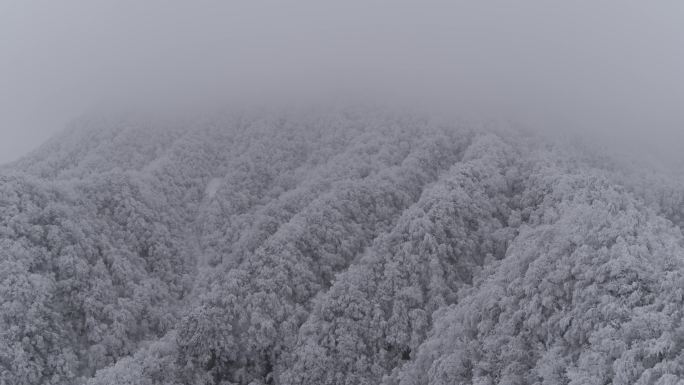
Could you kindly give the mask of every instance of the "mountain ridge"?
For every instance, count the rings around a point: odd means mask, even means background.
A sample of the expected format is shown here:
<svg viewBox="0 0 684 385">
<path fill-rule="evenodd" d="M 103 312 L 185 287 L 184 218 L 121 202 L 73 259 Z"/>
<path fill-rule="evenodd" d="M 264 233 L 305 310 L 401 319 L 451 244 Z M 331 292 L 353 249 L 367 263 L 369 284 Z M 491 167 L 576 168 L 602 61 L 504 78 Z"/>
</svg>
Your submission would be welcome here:
<svg viewBox="0 0 684 385">
<path fill-rule="evenodd" d="M 684 374 L 684 343 L 677 339 L 681 315 L 674 309 L 682 304 L 679 285 L 684 283 L 684 237 L 680 231 L 684 193 L 681 180 L 605 156 L 592 149 L 519 132 L 432 121 L 424 116 L 383 111 L 336 109 L 296 114 L 222 114 L 191 121 L 87 117 L 31 155 L 0 169 L 0 305 L 4 310 L 0 325 L 0 384 L 345 384 L 542 383 L 546 384 L 617 383 L 670 384 Z M 637 324 L 659 316 L 657 328 L 637 333 Z M 667 294 L 661 298 L 652 295 L 657 289 Z"/>
</svg>

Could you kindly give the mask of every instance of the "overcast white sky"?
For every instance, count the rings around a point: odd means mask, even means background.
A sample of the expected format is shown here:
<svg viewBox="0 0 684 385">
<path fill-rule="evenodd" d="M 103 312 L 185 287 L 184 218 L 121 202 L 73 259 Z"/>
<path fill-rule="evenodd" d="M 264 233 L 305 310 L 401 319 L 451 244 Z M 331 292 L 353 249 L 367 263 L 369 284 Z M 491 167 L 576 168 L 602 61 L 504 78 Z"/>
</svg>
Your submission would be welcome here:
<svg viewBox="0 0 684 385">
<path fill-rule="evenodd" d="M 170 96 L 188 98 L 258 98 L 265 94 L 296 95 L 306 90 L 389 94 L 422 100 L 435 100 L 458 109 L 476 109 L 510 115 L 549 126 L 601 129 L 609 133 L 653 138 L 678 152 L 684 130 L 684 1 L 588 1 L 434 1 L 329 1 L 89 0 L 0 0 L 0 163 L 14 159 L 31 150 L 81 112 L 121 100 L 138 101 L 164 100 Z"/>
</svg>

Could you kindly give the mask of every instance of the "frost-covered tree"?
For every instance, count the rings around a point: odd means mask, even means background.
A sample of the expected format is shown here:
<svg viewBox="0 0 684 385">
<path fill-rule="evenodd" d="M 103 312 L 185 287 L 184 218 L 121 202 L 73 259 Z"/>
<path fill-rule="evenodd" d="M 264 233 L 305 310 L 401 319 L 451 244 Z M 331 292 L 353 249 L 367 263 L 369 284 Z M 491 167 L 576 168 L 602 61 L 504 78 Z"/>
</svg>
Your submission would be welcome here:
<svg viewBox="0 0 684 385">
<path fill-rule="evenodd" d="M 555 213 L 537 226 L 525 226 L 509 248 L 505 259 L 491 266 L 489 272 L 453 307 L 439 315 L 431 336 L 421 347 L 417 357 L 388 382 L 404 384 L 490 383 L 533 384 L 634 384 L 666 383 L 682 376 L 682 345 L 679 340 L 681 296 L 679 286 L 682 282 L 682 235 L 680 230 L 620 188 L 601 181 L 603 175 L 584 172 L 568 175 L 556 172 L 546 175 L 553 187 L 549 194 Z"/>
<path fill-rule="evenodd" d="M 684 279 L 684 236 L 681 231 L 684 182 L 678 176 L 603 154 L 588 147 L 510 131 L 436 123 L 422 116 L 363 108 L 334 108 L 283 112 L 260 110 L 171 119 L 140 115 L 89 115 L 21 161 L 0 168 L 0 384 L 180 385 L 275 384 L 679 384 L 684 376 L 682 314 Z"/>
<path fill-rule="evenodd" d="M 246 257 L 241 265 L 231 270 L 205 295 L 200 298 L 200 303 L 179 325 L 180 358 L 186 366 L 209 368 L 214 379 L 240 382 L 271 378 L 287 346 L 294 344 L 298 329 L 309 312 L 311 299 L 320 291 L 330 286 L 336 274 L 349 266 L 378 234 L 390 228 L 403 210 L 417 200 L 425 184 L 433 181 L 444 168 L 459 156 L 460 144 L 450 144 L 446 136 L 418 147 L 399 164 L 356 182 L 339 183 L 328 193 L 313 201 L 263 242 L 254 253 Z"/>
<path fill-rule="evenodd" d="M 472 281 L 473 273 L 487 261 L 502 258 L 508 240 L 516 233 L 508 224 L 512 211 L 511 205 L 518 176 L 508 172 L 518 157 L 508 145 L 493 137 L 483 137 L 475 140 L 465 152 L 463 159 L 442 176 L 439 182 L 423 192 L 421 199 L 405 211 L 393 229 L 377 239 L 373 247 L 362 260 L 339 276 L 330 290 L 316 300 L 313 312 L 300 331 L 299 342 L 293 356 L 294 364 L 289 363 L 282 377 L 283 383 L 322 384 L 375 383 L 400 363 L 409 360 L 424 338 L 431 325 L 432 312 L 455 301 L 459 289 Z"/>
</svg>

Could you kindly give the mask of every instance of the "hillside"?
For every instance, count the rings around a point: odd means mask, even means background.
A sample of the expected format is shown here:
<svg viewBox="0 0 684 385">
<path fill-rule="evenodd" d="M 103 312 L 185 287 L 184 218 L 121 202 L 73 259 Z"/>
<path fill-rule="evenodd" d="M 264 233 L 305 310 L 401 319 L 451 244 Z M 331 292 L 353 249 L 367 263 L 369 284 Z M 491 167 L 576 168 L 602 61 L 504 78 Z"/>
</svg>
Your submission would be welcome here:
<svg viewBox="0 0 684 385">
<path fill-rule="evenodd" d="M 337 109 L 290 113 L 226 113 L 185 120 L 91 115 L 80 119 L 29 156 L 0 169 L 0 385 L 69 384 L 109 385 L 118 384 L 383 384 L 387 385 L 498 384 L 684 384 L 684 257 L 684 183 L 669 174 L 616 159 L 591 148 L 514 131 L 432 121 L 424 116 L 368 109 Z"/>
</svg>

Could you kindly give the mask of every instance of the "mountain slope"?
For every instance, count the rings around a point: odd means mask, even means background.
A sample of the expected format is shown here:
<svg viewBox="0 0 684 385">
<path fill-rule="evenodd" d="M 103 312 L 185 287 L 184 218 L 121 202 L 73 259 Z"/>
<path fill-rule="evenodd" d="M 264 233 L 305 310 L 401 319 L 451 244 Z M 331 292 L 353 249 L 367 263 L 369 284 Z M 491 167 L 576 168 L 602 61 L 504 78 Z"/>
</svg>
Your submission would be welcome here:
<svg viewBox="0 0 684 385">
<path fill-rule="evenodd" d="M 0 170 L 0 384 L 276 384 L 617 383 L 670 384 L 683 375 L 681 333 L 684 239 L 680 230 L 683 192 L 681 181 L 603 156 L 589 150 L 519 133 L 440 124 L 415 115 L 356 109 L 332 109 L 301 113 L 234 113 L 183 121 L 95 116 L 84 118 L 30 156 Z"/>
</svg>

